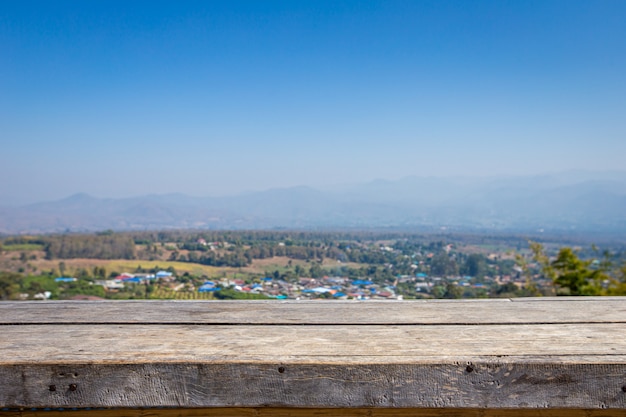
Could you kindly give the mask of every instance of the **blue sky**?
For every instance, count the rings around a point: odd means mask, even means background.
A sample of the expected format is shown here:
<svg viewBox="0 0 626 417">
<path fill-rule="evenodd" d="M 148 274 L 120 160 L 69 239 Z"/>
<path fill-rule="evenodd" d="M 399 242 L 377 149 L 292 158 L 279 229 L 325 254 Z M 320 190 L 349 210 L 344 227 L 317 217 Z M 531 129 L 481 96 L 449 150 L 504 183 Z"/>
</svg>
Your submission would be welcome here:
<svg viewBox="0 0 626 417">
<path fill-rule="evenodd" d="M 81 191 L 105 198 L 175 192 L 204 196 L 297 185 L 326 186 L 408 176 L 477 176 L 524 175 L 573 169 L 624 170 L 626 138 L 626 1 L 212 1 L 43 1 L 4 1 L 0 2 L 0 181 L 0 206 L 60 198 Z"/>
</svg>

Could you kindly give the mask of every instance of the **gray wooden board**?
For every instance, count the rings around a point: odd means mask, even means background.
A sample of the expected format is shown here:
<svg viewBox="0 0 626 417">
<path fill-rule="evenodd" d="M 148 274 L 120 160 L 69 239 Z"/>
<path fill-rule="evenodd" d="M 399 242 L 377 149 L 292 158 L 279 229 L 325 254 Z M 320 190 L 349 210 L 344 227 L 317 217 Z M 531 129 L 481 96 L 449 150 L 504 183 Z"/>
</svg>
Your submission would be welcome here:
<svg viewBox="0 0 626 417">
<path fill-rule="evenodd" d="M 90 417 L 626 417 L 626 410 L 608 409 L 481 409 L 465 408 L 461 409 L 431 408 L 328 408 L 257 407 L 253 408 L 229 407 L 215 407 L 213 408 L 152 408 L 148 409 L 118 408 L 82 410 L 30 410 L 0 411 L 0 417 L 59 417 L 82 416 L 86 415 Z"/>
<path fill-rule="evenodd" d="M 615 355 L 619 358 L 626 354 L 626 323 L 609 324 L 569 324 L 501 326 L 497 325 L 465 326 L 388 326 L 378 325 L 360 326 L 300 325 L 260 326 L 130 325 L 105 325 L 93 326 L 77 325 L 49 326 L 43 325 L 3 326 L 0 341 L 0 365 L 33 363 L 128 362 L 195 361 L 225 359 L 237 361 L 247 360 L 275 362 L 283 357 L 308 358 L 326 357 L 328 361 L 340 363 L 357 360 L 394 362 L 398 358 L 432 358 L 482 355 L 493 356 L 530 356 Z"/>
<path fill-rule="evenodd" d="M 626 323 L 626 297 L 608 297 L 604 299 L 579 297 L 573 298 L 507 299 L 448 301 L 373 301 L 361 302 L 319 301 L 140 301 L 92 302 L 0 302 L 0 324 L 53 323 L 123 323 L 262 324 L 447 324 L 575 323 L 593 322 L 598 323 L 617 322 Z"/>
<path fill-rule="evenodd" d="M 626 297 L 603 300 L 591 299 L 468 302 L 350 303 L 186 302 L 0 303 L 0 381 L 0 408 L 175 407 L 190 408 L 199 407 L 394 408 L 487 409 L 626 409 Z M 179 310 L 184 319 L 174 317 Z"/>
<path fill-rule="evenodd" d="M 466 408 L 626 408 L 626 394 L 622 390 L 626 373 L 626 364 L 616 365 L 504 362 L 478 360 L 472 363 L 472 372 L 468 372 L 466 363 L 416 364 L 363 364 L 359 365 L 315 364 L 284 365 L 281 373 L 278 364 L 254 363 L 182 363 L 47 365 L 14 365 L 0 368 L 0 380 L 3 388 L 0 392 L 0 402 L 3 407 L 67 408 L 74 407 L 229 407 L 389 407 Z"/>
</svg>

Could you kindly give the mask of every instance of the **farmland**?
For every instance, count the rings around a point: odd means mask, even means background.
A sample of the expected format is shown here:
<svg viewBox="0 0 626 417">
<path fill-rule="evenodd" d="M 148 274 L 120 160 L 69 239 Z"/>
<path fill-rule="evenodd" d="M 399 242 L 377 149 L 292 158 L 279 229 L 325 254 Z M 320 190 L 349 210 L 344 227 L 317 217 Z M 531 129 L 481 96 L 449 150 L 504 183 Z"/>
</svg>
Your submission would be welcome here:
<svg viewBox="0 0 626 417">
<path fill-rule="evenodd" d="M 454 236 L 323 232 L 210 232 L 172 231 L 162 232 L 80 234 L 9 237 L 0 242 L 0 270 L 7 282 L 5 298 L 67 298 L 81 295 L 117 299 L 204 299 L 272 297 L 277 298 L 319 298 L 340 297 L 361 299 L 376 298 L 457 298 L 568 294 L 570 289 L 557 285 L 544 273 L 547 266 L 516 237 Z M 579 247 L 572 255 L 574 260 L 581 256 L 585 265 L 605 268 L 592 276 L 604 277 L 592 286 L 594 294 L 620 292 L 624 258 L 623 248 L 606 248 L 603 261 L 599 249 Z M 540 246 L 546 257 L 555 256 L 564 246 L 557 241 L 546 241 Z"/>
</svg>

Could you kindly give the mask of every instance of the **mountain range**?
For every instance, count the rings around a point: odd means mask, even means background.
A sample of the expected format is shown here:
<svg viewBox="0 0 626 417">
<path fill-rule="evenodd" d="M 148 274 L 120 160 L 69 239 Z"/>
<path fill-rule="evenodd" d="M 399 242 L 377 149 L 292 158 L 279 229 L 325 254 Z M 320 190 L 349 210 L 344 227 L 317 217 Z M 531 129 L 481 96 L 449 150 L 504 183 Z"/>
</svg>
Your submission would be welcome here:
<svg viewBox="0 0 626 417">
<path fill-rule="evenodd" d="M 278 188 L 226 197 L 196 197 L 180 194 L 150 195 L 117 199 L 93 197 L 83 192 L 57 201 L 44 202 L 18 207 L 0 207 L 0 233 L 10 234 L 27 233 L 82 232 L 104 230 L 146 230 L 180 228 L 209 229 L 334 228 L 391 228 L 514 231 L 549 231 L 624 234 L 626 230 L 626 172 L 591 173 L 580 170 L 539 176 L 476 178 L 407 177 L 399 180 L 381 180 L 326 189 L 306 187 Z"/>
</svg>

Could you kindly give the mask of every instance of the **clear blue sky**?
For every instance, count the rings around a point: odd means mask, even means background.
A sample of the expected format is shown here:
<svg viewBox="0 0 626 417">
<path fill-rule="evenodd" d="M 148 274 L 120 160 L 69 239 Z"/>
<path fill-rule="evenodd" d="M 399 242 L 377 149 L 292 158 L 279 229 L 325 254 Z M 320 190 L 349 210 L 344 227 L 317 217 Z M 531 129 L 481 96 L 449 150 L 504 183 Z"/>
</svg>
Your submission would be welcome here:
<svg viewBox="0 0 626 417">
<path fill-rule="evenodd" d="M 520 175 L 575 169 L 623 170 L 626 153 L 626 1 L 281 1 L 2 1 L 0 10 L 0 206 L 64 197 L 80 191 L 107 198 L 156 193 L 181 192 L 193 195 L 219 195 L 293 185 L 325 186 L 407 176 Z"/>
</svg>

